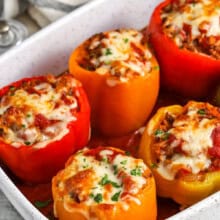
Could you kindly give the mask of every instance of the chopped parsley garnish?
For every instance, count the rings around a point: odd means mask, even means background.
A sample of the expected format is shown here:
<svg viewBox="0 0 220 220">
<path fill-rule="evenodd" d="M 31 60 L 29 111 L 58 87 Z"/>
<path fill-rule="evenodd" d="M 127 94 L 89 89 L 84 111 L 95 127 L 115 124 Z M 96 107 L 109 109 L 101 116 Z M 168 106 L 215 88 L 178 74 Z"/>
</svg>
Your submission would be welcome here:
<svg viewBox="0 0 220 220">
<path fill-rule="evenodd" d="M 102 157 L 102 162 L 107 163 L 109 163 L 109 161 L 107 157 L 103 158 Z"/>
<path fill-rule="evenodd" d="M 129 151 L 125 151 L 125 155 L 130 156 L 131 154 Z"/>
<path fill-rule="evenodd" d="M 153 163 L 149 166 L 152 168 L 157 168 L 159 166 L 155 163 Z"/>
<path fill-rule="evenodd" d="M 101 193 L 99 193 L 94 197 L 94 201 L 98 203 L 102 202 L 103 198 Z"/>
<path fill-rule="evenodd" d="M 103 62 L 107 65 L 111 64 L 111 61 L 105 61 Z"/>
<path fill-rule="evenodd" d="M 110 48 L 107 48 L 105 52 L 105 55 L 111 55 L 112 53 L 112 52 Z"/>
<path fill-rule="evenodd" d="M 49 199 L 45 201 L 35 201 L 34 204 L 37 208 L 43 208 L 47 206 L 52 202 L 51 199 Z"/>
<path fill-rule="evenodd" d="M 131 175 L 136 176 L 141 176 L 142 174 L 141 169 L 139 168 L 134 168 L 136 169 L 132 169 L 130 172 Z"/>
<path fill-rule="evenodd" d="M 9 90 L 10 89 L 12 91 L 16 90 L 15 89 L 15 87 L 14 86 L 10 86 Z"/>
<path fill-rule="evenodd" d="M 119 163 L 123 165 L 127 164 L 127 160 L 124 160 Z"/>
<path fill-rule="evenodd" d="M 159 129 L 155 131 L 154 134 L 155 136 L 159 136 L 163 134 L 164 132 L 165 131 Z"/>
<path fill-rule="evenodd" d="M 118 171 L 118 166 L 117 165 L 113 165 L 114 175 L 117 175 Z"/>
<path fill-rule="evenodd" d="M 200 109 L 196 112 L 201 115 L 205 115 L 206 113 L 205 109 Z"/>
<path fill-rule="evenodd" d="M 107 184 L 111 184 L 113 187 L 118 188 L 121 186 L 115 182 L 112 181 L 108 179 L 108 175 L 106 173 L 103 178 L 102 176 L 101 182 L 100 180 L 99 184 L 103 186 Z"/>
<path fill-rule="evenodd" d="M 25 145 L 31 145 L 31 142 L 27 141 L 26 140 Z"/>
<path fill-rule="evenodd" d="M 25 128 L 27 126 L 24 124 L 22 124 L 22 128 Z"/>
<path fill-rule="evenodd" d="M 162 140 L 167 140 L 169 138 L 170 134 L 167 132 L 166 131 L 162 137 Z"/>
<path fill-rule="evenodd" d="M 124 43 L 128 43 L 129 39 L 127 38 L 122 39 L 124 40 Z"/>
<path fill-rule="evenodd" d="M 167 140 L 169 138 L 170 134 L 167 132 L 160 129 L 159 129 L 155 131 L 154 134 L 155 136 L 163 140 Z"/>
<path fill-rule="evenodd" d="M 31 117 L 31 114 L 27 114 L 26 117 L 29 118 Z"/>
<path fill-rule="evenodd" d="M 89 167 L 89 165 L 87 164 L 85 165 L 83 165 L 83 169 L 85 169 Z"/>
<path fill-rule="evenodd" d="M 159 66 L 154 66 L 153 69 L 155 70 L 159 70 L 160 69 Z"/>
<path fill-rule="evenodd" d="M 108 175 L 106 173 L 103 178 L 102 176 L 101 182 L 100 180 L 99 184 L 102 185 L 106 185 L 107 184 L 109 180 L 108 179 Z"/>
<path fill-rule="evenodd" d="M 89 196 L 90 198 L 94 198 L 94 194 L 92 192 Z"/>
<path fill-rule="evenodd" d="M 116 193 L 111 197 L 112 202 L 113 201 L 118 201 L 121 191 L 120 191 Z"/>
</svg>

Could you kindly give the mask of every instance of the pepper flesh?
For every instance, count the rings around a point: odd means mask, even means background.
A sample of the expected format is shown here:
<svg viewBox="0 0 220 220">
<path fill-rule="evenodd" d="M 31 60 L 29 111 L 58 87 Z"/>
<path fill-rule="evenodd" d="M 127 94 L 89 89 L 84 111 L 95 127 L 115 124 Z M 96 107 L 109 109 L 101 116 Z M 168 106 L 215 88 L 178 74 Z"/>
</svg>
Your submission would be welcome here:
<svg viewBox="0 0 220 220">
<path fill-rule="evenodd" d="M 97 131 L 106 136 L 118 136 L 125 135 L 137 129 L 143 125 L 150 114 L 153 108 L 157 98 L 159 89 L 159 68 L 156 59 L 152 56 L 152 71 L 144 76 L 136 77 L 124 83 L 119 81 L 115 86 L 109 86 L 106 82 L 109 74 L 100 75 L 94 71 L 87 70 L 79 65 L 79 62 L 86 56 L 85 45 L 86 42 L 75 49 L 70 58 L 69 63 L 69 70 L 77 79 L 81 81 L 87 93 L 91 108 L 91 125 Z"/>
<path fill-rule="evenodd" d="M 88 142 L 90 130 L 90 109 L 87 97 L 80 83 L 76 85 L 76 90 L 79 94 L 78 99 L 79 110 L 74 113 L 75 120 L 70 121 L 67 125 L 69 132 L 60 139 L 49 143 L 42 148 L 35 148 L 31 145 L 22 145 L 19 147 L 15 147 L 5 142 L 1 138 L 0 143 L 0 158 L 14 174 L 22 180 L 26 182 L 37 183 L 49 182 L 54 175 L 62 168 L 63 168 L 66 161 L 71 154 L 80 148 L 85 146 Z M 32 78 L 27 78 L 23 79 L 1 89 L 0 94 L 1 98 L 12 87 L 19 87 L 22 83 L 29 82 L 36 79 L 41 80 L 45 77 L 34 77 Z"/>
<path fill-rule="evenodd" d="M 204 54 L 192 52 L 188 50 L 178 48 L 174 41 L 165 34 L 163 30 L 161 15 L 162 10 L 172 2 L 172 0 L 166 0 L 157 6 L 152 15 L 148 28 L 146 29 L 146 33 L 149 37 L 149 41 L 153 48 L 157 59 L 159 63 L 161 71 L 161 84 L 164 88 L 168 89 L 185 96 L 196 98 L 201 98 L 206 96 L 213 88 L 220 78 L 219 70 L 220 68 L 220 60 L 217 60 L 210 56 Z"/>
<path fill-rule="evenodd" d="M 189 179 L 185 178 L 178 178 L 171 180 L 165 178 L 157 171 L 157 167 L 153 167 L 154 164 L 156 164 L 156 159 L 155 154 L 152 149 L 154 141 L 154 134 L 151 132 L 157 130 L 161 121 L 165 118 L 165 116 L 168 112 L 174 115 L 179 115 L 182 111 L 183 107 L 179 105 L 171 105 L 173 106 L 164 107 L 160 108 L 154 116 L 150 120 L 146 127 L 142 137 L 138 154 L 140 158 L 144 160 L 148 166 L 152 167 L 152 171 L 155 178 L 157 189 L 157 194 L 162 197 L 171 198 L 180 204 L 185 205 L 191 205 L 205 198 L 220 189 L 220 179 L 219 170 L 211 171 L 213 172 L 208 172 L 201 174 L 200 178 Z"/>
</svg>

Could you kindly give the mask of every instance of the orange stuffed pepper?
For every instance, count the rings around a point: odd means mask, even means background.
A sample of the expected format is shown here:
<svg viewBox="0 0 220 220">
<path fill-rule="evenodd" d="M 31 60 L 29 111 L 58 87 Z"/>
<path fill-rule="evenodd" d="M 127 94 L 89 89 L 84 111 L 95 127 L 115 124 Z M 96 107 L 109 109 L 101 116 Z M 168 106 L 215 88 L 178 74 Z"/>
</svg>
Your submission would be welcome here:
<svg viewBox="0 0 220 220">
<path fill-rule="evenodd" d="M 157 185 L 157 192 L 159 196 L 172 198 L 177 202 L 184 205 L 190 205 L 195 203 L 215 192 L 220 190 L 220 141 L 219 137 L 220 131 L 220 116 L 219 109 L 207 103 L 190 101 L 183 107 L 179 105 L 173 105 L 159 109 L 149 122 L 143 135 L 139 151 L 139 155 L 152 169 Z"/>
<path fill-rule="evenodd" d="M 157 98 L 159 87 L 159 69 L 158 64 L 148 47 L 146 40 L 140 31 L 130 30 L 119 30 L 102 33 L 95 35 L 86 41 L 75 50 L 72 54 L 69 61 L 69 67 L 70 71 L 77 79 L 81 81 L 88 95 L 91 107 L 92 121 L 92 126 L 101 133 L 107 136 L 118 136 L 126 134 L 135 130 L 143 125 L 151 112 Z"/>
<path fill-rule="evenodd" d="M 101 220 L 119 220 L 123 219 L 130 220 L 136 219 L 141 220 L 155 220 L 157 214 L 156 199 L 155 184 L 154 179 L 150 170 L 141 159 L 136 159 L 128 155 L 122 150 L 111 147 L 105 147 L 99 146 L 98 148 L 92 149 L 85 148 L 74 155 L 69 159 L 64 170 L 60 171 L 53 179 L 52 184 L 52 190 L 54 202 L 54 208 L 55 216 L 62 220 L 71 220 L 69 219 L 80 220 L 94 219 Z"/>
</svg>

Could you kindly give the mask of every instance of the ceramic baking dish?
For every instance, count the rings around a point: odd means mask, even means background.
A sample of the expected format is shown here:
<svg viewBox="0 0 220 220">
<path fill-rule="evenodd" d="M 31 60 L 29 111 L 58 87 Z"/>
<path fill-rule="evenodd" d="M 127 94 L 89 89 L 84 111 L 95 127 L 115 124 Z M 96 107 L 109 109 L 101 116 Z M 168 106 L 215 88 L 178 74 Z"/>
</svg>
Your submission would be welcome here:
<svg viewBox="0 0 220 220">
<path fill-rule="evenodd" d="M 50 72 L 57 74 L 66 70 L 67 66 L 68 58 L 71 52 L 77 45 L 90 36 L 95 33 L 107 30 L 123 27 L 127 27 L 140 29 L 146 26 L 153 9 L 162 0 L 119 0 L 94 0 L 39 32 L 28 39 L 20 46 L 12 49 L 0 57 L 0 87 L 24 77 L 42 74 Z M 28 220 L 46 219 L 22 194 L 0 167 L 0 188 L 22 216 Z M 217 193 L 181 212 L 176 215 L 169 218 L 170 220 L 191 219 L 209 220 L 220 219 L 220 192 Z"/>
</svg>

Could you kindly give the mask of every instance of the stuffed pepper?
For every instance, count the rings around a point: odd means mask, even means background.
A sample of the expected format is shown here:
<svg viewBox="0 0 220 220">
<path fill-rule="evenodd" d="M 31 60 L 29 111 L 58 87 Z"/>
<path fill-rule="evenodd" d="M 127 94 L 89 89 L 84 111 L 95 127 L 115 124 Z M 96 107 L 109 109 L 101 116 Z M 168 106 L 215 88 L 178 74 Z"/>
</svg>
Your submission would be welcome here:
<svg viewBox="0 0 220 220">
<path fill-rule="evenodd" d="M 69 65 L 70 72 L 81 81 L 88 95 L 91 107 L 91 123 L 95 130 L 107 136 L 118 136 L 127 134 L 135 130 L 144 124 L 147 118 L 151 112 L 157 98 L 159 87 L 159 68 L 156 60 L 148 48 L 146 40 L 142 33 L 131 29 L 127 30 L 123 29 L 97 34 L 93 36 L 77 48 L 72 54 L 70 58 Z"/>
<path fill-rule="evenodd" d="M 167 89 L 175 91 L 182 95 L 192 97 L 201 98 L 207 95 L 215 84 L 220 78 L 220 30 L 219 26 L 220 6 L 220 1 L 214 0 L 185 0 L 181 1 L 177 0 L 166 0 L 159 5 L 154 11 L 146 32 L 149 37 L 149 41 L 153 48 L 161 69 L 161 85 Z"/>
<path fill-rule="evenodd" d="M 65 74 L 58 77 L 50 75 L 40 77 L 26 78 L 11 84 L 0 90 L 0 158 L 11 170 L 16 176 L 25 181 L 32 182 L 43 182 L 50 181 L 52 177 L 63 167 L 66 161 L 71 154 L 80 148 L 85 146 L 88 142 L 90 127 L 90 107 L 85 93 L 80 82 L 73 78 L 72 74 Z"/>
<path fill-rule="evenodd" d="M 157 192 L 159 196 L 172 198 L 177 202 L 184 205 L 190 205 L 199 201 L 213 193 L 220 190 L 220 113 L 218 108 L 208 103 L 190 101 L 185 106 L 175 105 L 160 108 L 156 114 L 152 117 L 147 126 L 142 137 L 139 152 L 139 154 L 152 169 L 157 186 Z"/>
<path fill-rule="evenodd" d="M 75 220 L 86 220 L 90 219 L 105 220 L 137 219 L 140 220 L 155 220 L 157 212 L 156 205 L 156 196 L 154 179 L 150 170 L 141 159 L 136 159 L 121 150 L 111 147 L 104 147 L 100 146 L 93 149 L 85 148 L 79 151 L 69 159 L 64 170 L 60 171 L 52 180 L 52 190 L 54 202 L 54 208 L 55 216 L 62 220 L 74 219 Z"/>
</svg>

